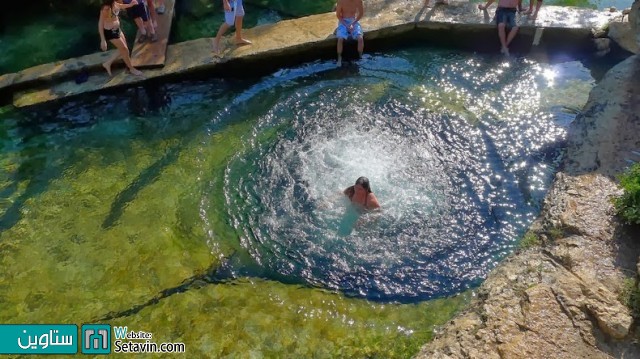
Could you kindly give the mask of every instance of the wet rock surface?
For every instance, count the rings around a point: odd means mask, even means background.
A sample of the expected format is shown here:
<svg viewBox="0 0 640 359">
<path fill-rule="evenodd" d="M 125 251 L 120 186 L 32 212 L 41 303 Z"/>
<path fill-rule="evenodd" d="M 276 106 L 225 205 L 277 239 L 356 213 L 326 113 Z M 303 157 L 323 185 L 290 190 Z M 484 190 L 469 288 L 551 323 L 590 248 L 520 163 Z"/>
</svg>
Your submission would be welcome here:
<svg viewBox="0 0 640 359">
<path fill-rule="evenodd" d="M 623 171 L 639 147 L 640 119 L 640 84 L 631 80 L 639 78 L 640 56 L 634 56 L 614 67 L 593 90 L 582 114 L 574 122 L 570 130 L 565 170 L 558 174 L 546 199 L 542 215 L 531 229 L 542 239 L 543 245 L 512 256 L 498 267 L 479 289 L 471 307 L 443 328 L 434 341 L 424 347 L 418 358 L 640 358 L 637 328 L 629 310 L 618 299 L 623 279 L 637 275 L 640 250 L 637 229 L 624 227 L 615 217 L 611 199 L 620 193 L 615 181 L 615 175 Z"/>
</svg>

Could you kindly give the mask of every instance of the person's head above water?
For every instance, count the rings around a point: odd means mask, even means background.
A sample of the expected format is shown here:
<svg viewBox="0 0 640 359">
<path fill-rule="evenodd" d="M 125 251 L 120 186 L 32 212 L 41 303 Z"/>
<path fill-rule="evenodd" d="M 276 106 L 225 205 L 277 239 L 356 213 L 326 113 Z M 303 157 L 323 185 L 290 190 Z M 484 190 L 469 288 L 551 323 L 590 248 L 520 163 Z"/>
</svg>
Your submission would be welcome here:
<svg viewBox="0 0 640 359">
<path fill-rule="evenodd" d="M 372 192 L 368 178 L 362 176 L 357 179 L 354 185 L 349 187 L 342 192 L 348 197 L 351 202 L 359 204 L 363 206 L 368 209 L 381 208 L 376 197 Z"/>
<path fill-rule="evenodd" d="M 365 189 L 367 192 L 368 193 L 372 193 L 372 190 L 371 190 L 369 181 L 367 177 L 362 176 L 358 178 L 355 183 L 355 186 L 359 186 L 358 185 Z"/>
</svg>

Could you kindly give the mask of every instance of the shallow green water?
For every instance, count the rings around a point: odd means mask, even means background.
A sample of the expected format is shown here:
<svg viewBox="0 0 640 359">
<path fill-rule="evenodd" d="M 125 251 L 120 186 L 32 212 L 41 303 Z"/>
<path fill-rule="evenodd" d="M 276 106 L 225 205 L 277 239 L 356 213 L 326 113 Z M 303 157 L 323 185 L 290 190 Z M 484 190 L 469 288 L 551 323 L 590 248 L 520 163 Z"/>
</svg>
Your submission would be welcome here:
<svg viewBox="0 0 640 359">
<path fill-rule="evenodd" d="M 427 152 L 413 160 L 443 161 L 449 169 L 487 151 L 485 145 L 455 148 L 447 155 L 430 154 L 421 139 L 452 136 L 475 138 L 494 138 L 489 167 L 503 165 L 500 174 L 524 176 L 529 184 L 527 210 L 538 208 L 554 169 L 556 146 L 561 146 L 564 129 L 583 105 L 594 80 L 579 62 L 544 64 L 525 59 L 506 64 L 501 57 L 486 57 L 425 48 L 416 48 L 369 56 L 359 65 L 336 70 L 332 62 L 320 62 L 281 71 L 257 81 L 239 82 L 212 80 L 130 89 L 121 94 L 92 96 L 57 107 L 46 107 L 19 113 L 5 107 L 0 114 L 0 323 L 67 323 L 106 322 L 152 333 L 157 341 L 185 342 L 188 357 L 241 357 L 251 355 L 270 357 L 410 357 L 431 336 L 434 325 L 443 323 L 468 300 L 466 295 L 401 305 L 394 301 L 368 301 L 358 294 L 329 290 L 327 285 L 267 268 L 244 239 L 247 225 L 271 217 L 252 209 L 243 213 L 251 220 L 236 224 L 239 206 L 234 203 L 252 193 L 232 179 L 242 174 L 265 189 L 259 198 L 278 191 L 259 168 L 248 174 L 236 170 L 260 148 L 276 169 L 282 167 L 276 149 L 290 143 L 295 152 L 320 153 L 333 143 L 360 143 L 347 136 L 347 142 L 334 142 L 326 130 L 339 130 L 358 119 L 380 125 L 379 132 L 371 127 L 368 133 L 394 156 L 373 156 L 392 168 L 405 155 L 406 137 Z M 400 200 L 407 190 L 424 182 L 405 182 L 406 186 L 393 186 L 393 177 L 373 177 L 390 214 L 399 219 L 418 213 Z M 502 185 L 490 168 L 473 165 L 467 177 L 472 188 L 479 187 L 491 204 Z M 507 237 L 497 250 L 497 258 L 513 250 L 521 227 L 531 220 L 529 211 L 514 228 L 511 218 L 493 206 Z M 397 125 L 410 123 L 416 121 L 407 136 L 392 137 Z M 312 155 L 298 168 L 322 175 Z M 347 161 L 335 173 L 363 169 L 361 161 Z M 331 189 L 331 171 L 310 191 Z M 421 178 L 409 168 L 397 172 L 398 180 Z M 469 246 L 482 249 L 480 238 L 471 236 Z M 360 238 L 354 234 L 334 249 Z M 359 250 L 375 258 L 386 253 Z M 290 130 L 301 131 L 298 145 Z M 406 243 L 394 243 L 398 255 Z M 482 271 L 494 265 L 482 262 Z M 342 119 L 345 126 L 331 127 Z"/>
<path fill-rule="evenodd" d="M 4 32 L 0 33 L 0 54 L 0 74 L 15 72 L 36 65 L 88 54 L 99 51 L 99 38 L 96 32 L 97 18 L 84 14 L 58 13 L 54 12 L 43 15 L 35 15 L 31 18 L 8 23 Z M 186 0 L 178 2 L 176 18 L 170 42 L 175 43 L 205 37 L 214 37 L 222 21 L 221 1 Z M 329 0 L 315 1 L 257 0 L 246 2 L 245 28 L 250 28 L 258 25 L 272 23 L 285 19 L 330 11 L 334 2 Z M 545 0 L 545 4 L 594 8 L 600 9 L 612 6 L 622 9 L 630 6 L 633 0 Z M 128 19 L 124 18 L 122 22 L 129 41 L 135 36 L 135 30 Z"/>
</svg>

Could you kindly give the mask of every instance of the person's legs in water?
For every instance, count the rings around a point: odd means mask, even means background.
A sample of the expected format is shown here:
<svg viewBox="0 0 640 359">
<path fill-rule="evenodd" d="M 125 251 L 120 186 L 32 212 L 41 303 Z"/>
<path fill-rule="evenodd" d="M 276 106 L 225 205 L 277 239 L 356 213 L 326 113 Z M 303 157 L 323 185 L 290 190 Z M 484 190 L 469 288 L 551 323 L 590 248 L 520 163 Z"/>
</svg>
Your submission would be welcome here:
<svg viewBox="0 0 640 359">
<path fill-rule="evenodd" d="M 359 35 L 357 39 L 358 44 L 357 47 L 360 59 L 361 57 L 362 59 L 364 47 L 364 40 L 362 35 Z"/>
<path fill-rule="evenodd" d="M 125 63 L 131 74 L 138 76 L 142 76 L 143 74 L 140 70 L 136 69 L 132 64 L 124 33 L 120 30 L 120 37 L 116 39 L 112 39 L 108 40 L 118 49 L 117 53 L 104 63 L 102 65 L 107 71 L 110 77 L 112 75 L 111 68 L 114 61 L 120 57 L 122 57 Z"/>
<path fill-rule="evenodd" d="M 243 19 L 245 12 L 242 4 L 242 0 L 237 0 L 236 6 L 237 6 L 235 14 L 235 45 L 242 45 L 251 44 L 251 41 L 244 39 L 242 35 L 243 25 Z"/>
</svg>

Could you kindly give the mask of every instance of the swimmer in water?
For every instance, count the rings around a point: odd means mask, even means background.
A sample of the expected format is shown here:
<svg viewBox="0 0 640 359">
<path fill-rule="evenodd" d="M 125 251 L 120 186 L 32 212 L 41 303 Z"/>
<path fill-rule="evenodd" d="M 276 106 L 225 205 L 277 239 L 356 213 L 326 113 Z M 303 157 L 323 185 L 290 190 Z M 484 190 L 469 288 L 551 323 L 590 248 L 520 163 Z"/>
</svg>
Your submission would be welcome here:
<svg viewBox="0 0 640 359">
<path fill-rule="evenodd" d="M 370 186 L 369 181 L 366 177 L 359 177 L 356 181 L 354 185 L 347 188 L 343 191 L 344 195 L 348 197 L 351 202 L 359 205 L 366 209 L 376 209 L 381 207 L 376 197 L 371 190 Z"/>
</svg>

